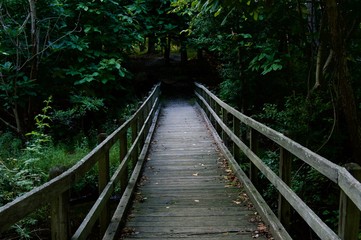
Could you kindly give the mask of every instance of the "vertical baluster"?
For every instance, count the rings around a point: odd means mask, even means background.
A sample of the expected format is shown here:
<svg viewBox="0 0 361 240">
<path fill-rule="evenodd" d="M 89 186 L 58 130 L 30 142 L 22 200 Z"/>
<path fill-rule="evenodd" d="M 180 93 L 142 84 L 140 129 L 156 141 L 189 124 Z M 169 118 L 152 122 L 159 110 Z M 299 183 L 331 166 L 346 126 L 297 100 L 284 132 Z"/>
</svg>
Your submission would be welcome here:
<svg viewBox="0 0 361 240">
<path fill-rule="evenodd" d="M 357 207 L 348 197 L 341 189 L 339 209 L 339 219 L 338 234 L 342 240 L 351 240 L 358 239 L 358 235 L 360 222 L 360 211 Z M 349 163 L 344 166 L 357 180 L 361 181 L 361 167 L 354 163 Z"/>
<path fill-rule="evenodd" d="M 104 189 L 108 183 L 110 179 L 109 149 L 107 149 L 104 154 L 104 156 L 100 158 L 98 163 L 99 173 L 98 177 L 99 193 L 100 194 Z M 101 213 L 99 219 L 100 227 L 100 231 L 101 235 L 104 234 L 110 221 L 110 209 L 109 200 L 110 199 L 106 200 L 106 204 L 103 211 Z M 101 143 L 106 138 L 106 134 L 99 134 L 98 138 L 98 142 Z"/>
<path fill-rule="evenodd" d="M 227 110 L 222 107 L 221 110 L 222 117 L 222 121 L 228 128 L 228 114 Z M 227 136 L 228 136 L 224 130 L 222 128 L 221 136 L 224 143 L 227 148 L 228 146 Z"/>
<path fill-rule="evenodd" d="M 207 111 L 207 115 L 210 122 L 214 127 L 215 121 L 215 119 L 211 113 L 211 111 Z M 214 106 L 215 102 L 211 97 L 207 95 L 208 101 L 207 101 L 210 107 L 210 108 L 214 110 Z"/>
<path fill-rule="evenodd" d="M 289 186 L 291 186 L 291 178 L 292 160 L 292 156 L 288 151 L 281 147 L 280 150 L 280 154 L 279 173 L 279 177 Z M 287 200 L 280 194 L 279 193 L 278 206 L 278 217 L 281 222 L 287 231 L 288 230 L 289 230 L 291 219 L 291 207 Z"/>
<path fill-rule="evenodd" d="M 70 229 L 69 220 L 69 208 L 70 194 L 69 190 L 67 190 L 57 196 L 58 197 L 53 198 L 50 204 L 51 224 L 51 238 L 54 240 L 65 240 L 69 238 Z M 49 179 L 53 179 L 62 174 L 65 170 L 65 168 L 59 167 L 55 167 L 49 170 Z"/>
<path fill-rule="evenodd" d="M 134 144 L 138 134 L 138 116 L 136 116 L 134 120 L 131 124 L 131 140 L 132 144 Z M 136 164 L 139 153 L 139 144 L 136 144 L 134 147 L 134 149 L 132 155 L 131 154 L 132 162 L 131 169 L 133 170 Z"/>
<path fill-rule="evenodd" d="M 221 109 L 219 104 L 216 102 L 215 101 L 215 105 L 214 110 L 217 116 L 220 116 L 220 109 Z M 221 129 L 219 124 L 215 121 L 215 128 L 218 134 L 221 135 Z"/>
<path fill-rule="evenodd" d="M 210 107 L 212 103 L 212 100 L 209 95 L 205 94 L 207 93 L 203 91 L 203 97 Z M 204 104 L 204 109 L 209 119 L 211 118 L 211 113 L 208 108 L 206 104 Z"/>
<path fill-rule="evenodd" d="M 51 239 L 54 240 L 65 240 L 69 239 L 69 219 L 68 215 L 69 209 L 69 191 L 66 191 L 63 193 L 58 197 L 53 200 L 51 204 Z"/>
<path fill-rule="evenodd" d="M 148 102 L 146 106 L 146 110 L 145 119 L 147 118 L 151 111 L 152 107 L 155 102 L 155 96 L 153 96 L 151 100 L 151 101 Z M 150 127 L 151 121 L 148 121 L 145 126 L 145 135 L 149 135 L 148 134 Z M 150 119 L 152 119 L 151 117 Z"/>
<path fill-rule="evenodd" d="M 120 134 L 120 140 L 119 138 L 120 144 L 120 154 L 119 152 L 120 158 L 120 164 L 124 159 L 124 158 L 126 155 L 128 150 L 127 141 L 127 131 L 125 128 L 125 131 Z M 125 167 L 121 174 L 120 182 L 121 194 L 122 195 L 126 188 L 128 181 L 128 169 L 129 168 Z"/>
<path fill-rule="evenodd" d="M 147 106 L 145 105 L 143 110 L 141 112 L 139 119 L 139 123 L 138 127 L 139 131 L 141 130 L 144 124 L 146 116 L 146 113 L 147 109 L 146 111 Z M 140 152 L 142 147 L 143 147 L 145 140 L 145 128 L 144 130 L 140 136 L 139 142 L 140 150 L 139 150 Z"/>
<path fill-rule="evenodd" d="M 255 130 L 251 128 L 250 131 L 250 148 L 257 156 L 259 152 L 259 133 Z M 259 170 L 251 161 L 250 166 L 250 170 L 249 175 L 250 179 L 256 188 L 257 188 L 259 184 L 258 181 L 258 176 Z"/>
<path fill-rule="evenodd" d="M 239 139 L 240 137 L 240 120 L 235 116 L 233 116 L 233 132 Z M 233 142 L 232 143 L 232 153 L 234 157 L 235 160 L 239 163 L 240 163 L 240 159 L 241 151 L 239 147 Z"/>
</svg>

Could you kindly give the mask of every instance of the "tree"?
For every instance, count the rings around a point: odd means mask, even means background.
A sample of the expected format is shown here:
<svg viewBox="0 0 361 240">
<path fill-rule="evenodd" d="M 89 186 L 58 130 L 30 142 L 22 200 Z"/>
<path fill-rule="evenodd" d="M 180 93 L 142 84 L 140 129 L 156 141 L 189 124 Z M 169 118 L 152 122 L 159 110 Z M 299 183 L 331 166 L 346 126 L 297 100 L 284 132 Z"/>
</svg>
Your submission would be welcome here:
<svg viewBox="0 0 361 240">
<path fill-rule="evenodd" d="M 347 2 L 333 0 L 325 1 L 325 10 L 327 15 L 330 39 L 330 46 L 333 53 L 332 60 L 334 66 L 332 76 L 334 79 L 336 89 L 340 102 L 342 111 L 345 117 L 347 128 L 352 150 L 354 155 L 354 161 L 361 164 L 361 125 L 358 108 L 356 105 L 353 88 L 351 82 L 352 77 L 349 71 L 348 62 L 348 55 L 347 44 L 349 41 L 350 34 L 356 30 L 360 31 L 360 16 L 355 15 L 353 9 L 359 9 L 356 7 L 361 7 L 356 4 L 347 4 Z M 345 23 L 352 23 L 349 25 Z M 349 28 L 346 26 L 352 26 Z"/>
<path fill-rule="evenodd" d="M 171 40 L 180 40 L 181 36 L 180 32 L 187 27 L 187 16 L 182 15 L 177 12 L 171 11 L 174 9 L 171 5 L 173 1 L 165 0 L 154 0 L 150 1 L 138 0 L 131 4 L 129 9 L 133 12 L 135 18 L 141 25 L 141 29 L 140 33 L 147 39 L 148 39 L 147 44 L 148 42 L 147 52 L 150 54 L 155 53 L 157 43 L 158 45 L 159 43 L 164 50 L 164 57 L 168 62 L 170 52 Z"/>
<path fill-rule="evenodd" d="M 22 135 L 33 128 L 33 117 L 39 110 L 40 103 L 50 95 L 54 95 L 55 105 L 58 98 L 69 99 L 72 92 L 86 88 L 99 88 L 98 93 L 104 96 L 110 96 L 104 92 L 109 89 L 127 92 L 124 88 L 126 81 L 117 82 L 132 77 L 124 66 L 127 54 L 132 51 L 133 45 L 142 39 L 139 33 L 139 24 L 129 13 L 128 7 L 131 2 L 123 1 L 121 4 L 110 0 L 103 0 L 99 2 L 60 0 L 15 0 L 0 2 L 0 37 L 1 41 L 0 50 L 1 54 L 0 71 L 0 103 L 3 107 L 0 111 L 0 123 Z M 94 96 L 94 90 L 89 90 L 86 94 Z"/>
<path fill-rule="evenodd" d="M 354 154 L 353 161 L 360 162 L 361 142 L 359 111 L 355 94 L 361 86 L 353 81 L 358 76 L 353 76 L 349 69 L 350 64 L 356 63 L 359 55 L 359 44 L 352 40 L 360 34 L 360 17 L 355 10 L 361 7 L 359 1 L 274 1 L 211 1 L 199 0 L 195 1 L 179 0 L 172 5 L 179 11 L 192 16 L 191 29 L 191 41 L 201 48 L 206 49 L 220 60 L 220 74 L 224 80 L 220 86 L 220 90 L 224 98 L 233 101 L 242 111 L 247 111 L 251 106 L 253 112 L 258 109 L 266 102 L 272 102 L 280 105 L 286 102 L 282 99 L 290 95 L 303 95 L 309 105 L 314 105 L 318 95 L 323 95 L 323 101 L 330 106 L 334 105 L 335 111 L 329 108 L 330 118 L 334 118 L 331 133 L 323 132 L 322 141 L 328 142 L 334 133 L 340 113 L 344 116 L 352 149 Z M 300 137 L 300 141 L 307 143 L 313 142 L 311 134 L 303 134 L 311 138 Z M 310 107 L 307 114 L 312 115 L 314 111 L 322 111 Z M 319 132 L 322 130 L 312 129 L 309 121 L 309 131 Z M 353 70 L 354 74 L 359 74 L 357 71 Z"/>
<path fill-rule="evenodd" d="M 38 94 L 36 89 L 39 83 L 39 65 L 43 58 L 47 58 L 52 46 L 63 38 L 77 29 L 67 31 L 60 27 L 64 23 L 61 14 L 61 7 L 54 9 L 50 8 L 59 2 L 57 0 L 46 2 L 31 0 L 26 1 L 22 0 L 17 0 L 0 3 L 0 23 L 3 31 L 0 34 L 4 44 L 1 50 L 2 56 L 0 68 L 0 76 L 1 80 L 0 87 L 0 101 L 3 106 L 3 110 L 0 115 L 0 120 L 7 126 L 21 134 L 29 130 L 34 110 L 31 98 Z M 41 13 L 47 13 L 43 16 L 43 19 L 39 19 L 38 12 L 38 5 L 42 5 L 42 9 Z M 52 30 L 56 28 L 62 29 L 54 36 L 51 36 Z"/>
</svg>

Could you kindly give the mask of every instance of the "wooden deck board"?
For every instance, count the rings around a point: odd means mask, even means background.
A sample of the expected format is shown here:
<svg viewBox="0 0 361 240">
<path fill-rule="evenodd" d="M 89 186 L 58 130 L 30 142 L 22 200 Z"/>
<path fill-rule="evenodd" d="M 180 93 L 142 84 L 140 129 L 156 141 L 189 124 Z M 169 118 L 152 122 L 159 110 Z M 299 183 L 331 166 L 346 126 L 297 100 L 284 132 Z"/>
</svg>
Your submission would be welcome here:
<svg viewBox="0 0 361 240">
<path fill-rule="evenodd" d="M 222 158 L 214 141 L 196 107 L 186 100 L 165 101 L 147 161 L 144 168 L 143 179 L 136 194 L 136 199 L 123 232 L 123 239 L 205 239 L 253 239 L 254 233 L 257 229 L 257 222 L 253 221 L 256 213 L 242 197 L 244 191 L 227 180 L 227 173 L 222 166 Z M 257 239 L 265 239 L 262 235 Z"/>
</svg>

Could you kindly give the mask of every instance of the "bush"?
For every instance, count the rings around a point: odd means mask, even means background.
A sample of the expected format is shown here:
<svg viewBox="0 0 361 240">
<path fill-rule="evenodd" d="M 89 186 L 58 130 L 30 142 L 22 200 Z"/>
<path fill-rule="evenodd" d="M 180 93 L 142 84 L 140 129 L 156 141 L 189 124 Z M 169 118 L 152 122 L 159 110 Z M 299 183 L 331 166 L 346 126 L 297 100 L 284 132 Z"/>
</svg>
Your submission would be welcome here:
<svg viewBox="0 0 361 240">
<path fill-rule="evenodd" d="M 0 161 L 2 161 L 4 159 L 12 157 L 15 157 L 19 155 L 23 144 L 22 143 L 21 139 L 20 139 L 10 132 L 5 132 L 0 135 L 0 147 L 1 145 L 0 152 Z"/>
</svg>

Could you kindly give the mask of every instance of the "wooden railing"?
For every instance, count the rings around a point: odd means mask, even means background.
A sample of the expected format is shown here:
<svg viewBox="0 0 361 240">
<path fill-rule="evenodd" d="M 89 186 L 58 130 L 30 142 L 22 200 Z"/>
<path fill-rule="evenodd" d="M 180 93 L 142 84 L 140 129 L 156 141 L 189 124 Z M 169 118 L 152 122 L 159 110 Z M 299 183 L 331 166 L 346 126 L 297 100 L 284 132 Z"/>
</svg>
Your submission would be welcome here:
<svg viewBox="0 0 361 240">
<path fill-rule="evenodd" d="M 158 116 L 159 110 L 160 85 L 158 84 L 152 90 L 149 96 L 135 113 L 121 126 L 110 135 L 88 154 L 70 169 L 41 186 L 25 194 L 0 208 L 0 233 L 5 231 L 12 225 L 23 219 L 28 215 L 36 210 L 49 204 L 51 205 L 51 234 L 52 239 L 61 240 L 69 239 L 71 235 L 69 231 L 69 190 L 90 170 L 96 165 L 98 165 L 99 173 L 98 180 L 99 192 L 99 196 L 83 221 L 71 238 L 72 239 L 86 239 L 90 233 L 95 223 L 99 221 L 101 236 L 104 232 L 104 239 L 113 239 L 117 232 L 121 220 L 128 205 L 142 166 Z M 116 143 L 119 144 L 119 165 L 111 177 L 110 174 L 109 151 Z M 110 215 L 110 206 L 109 202 L 111 196 L 117 186 L 120 186 L 121 199 L 112 217 Z M 129 172 L 133 175 L 128 176 Z"/>
<path fill-rule="evenodd" d="M 271 229 L 275 229 L 274 235 L 276 239 L 291 239 L 286 230 L 290 223 L 290 208 L 292 207 L 304 220 L 320 239 L 333 239 L 354 240 L 358 239 L 360 220 L 361 198 L 361 185 L 359 181 L 361 171 L 359 166 L 355 164 L 348 164 L 345 168 L 335 164 L 306 148 L 280 133 L 246 116 L 223 102 L 202 85 L 195 83 L 195 93 L 199 104 L 208 118 L 208 123 L 213 126 L 221 137 L 221 141 L 227 145 L 224 149 L 238 178 L 243 181 L 245 187 L 250 197 L 253 201 L 258 211 L 267 222 L 271 225 Z M 293 158 L 303 161 L 310 166 L 339 186 L 341 193 L 340 200 L 338 234 L 331 230 L 310 207 L 305 204 L 302 200 L 290 187 L 291 181 L 291 163 Z M 260 135 L 264 136 L 272 141 L 280 147 L 280 153 L 279 174 L 277 174 L 268 167 L 260 158 L 257 154 L 258 150 L 258 144 Z M 254 185 L 257 185 L 259 173 L 260 171 L 279 192 L 278 211 L 278 218 L 273 213 L 258 192 L 254 190 Z M 248 177 L 239 166 L 240 149 L 250 161 L 250 169 Z M 249 129 L 249 144 L 245 144 L 242 140 L 241 127 Z M 277 224 L 279 218 L 282 225 Z"/>
</svg>

